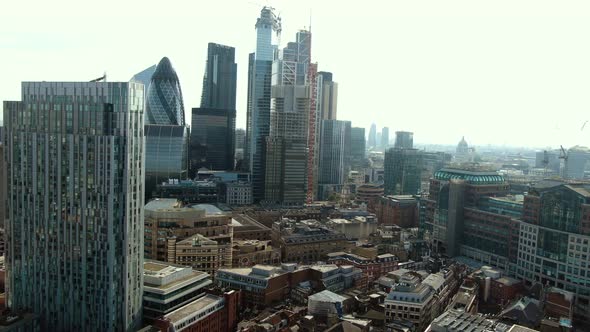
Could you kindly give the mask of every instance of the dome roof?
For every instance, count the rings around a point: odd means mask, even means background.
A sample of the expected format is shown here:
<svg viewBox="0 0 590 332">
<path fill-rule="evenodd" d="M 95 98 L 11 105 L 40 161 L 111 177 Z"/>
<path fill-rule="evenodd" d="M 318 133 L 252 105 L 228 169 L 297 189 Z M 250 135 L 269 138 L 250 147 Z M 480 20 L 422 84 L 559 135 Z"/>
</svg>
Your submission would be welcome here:
<svg viewBox="0 0 590 332">
<path fill-rule="evenodd" d="M 466 141 L 465 140 L 464 135 L 461 140 L 458 144 L 459 147 L 468 147 L 468 145 Z"/>
</svg>

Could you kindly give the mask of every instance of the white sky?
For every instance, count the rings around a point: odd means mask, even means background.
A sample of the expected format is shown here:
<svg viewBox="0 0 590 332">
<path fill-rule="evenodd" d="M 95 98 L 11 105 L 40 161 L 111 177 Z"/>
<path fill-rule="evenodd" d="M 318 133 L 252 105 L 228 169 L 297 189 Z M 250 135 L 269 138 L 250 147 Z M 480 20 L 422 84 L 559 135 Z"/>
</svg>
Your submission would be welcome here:
<svg viewBox="0 0 590 332">
<path fill-rule="evenodd" d="M 464 134 L 469 144 L 503 144 L 515 146 L 556 146 L 590 145 L 590 123 L 584 131 L 580 130 L 584 122 L 590 119 L 590 1 L 536 1 L 426 0 L 386 1 L 311 0 L 253 1 L 242 0 L 94 1 L 19 1 L 5 1 L 0 8 L 0 100 L 19 100 L 21 81 L 85 81 L 101 76 L 106 69 L 109 81 L 125 80 L 168 55 L 180 78 L 187 112 L 199 105 L 208 41 L 235 46 L 238 66 L 238 127 L 245 127 L 248 53 L 255 49 L 254 25 L 262 5 L 270 3 L 280 12 L 283 23 L 282 44 L 293 40 L 296 30 L 308 26 L 312 12 L 312 60 L 319 63 L 319 69 L 332 72 L 339 85 L 338 118 L 368 129 L 372 121 L 380 127 L 389 126 L 391 134 L 396 130 L 412 130 L 416 142 L 456 144 Z"/>
</svg>

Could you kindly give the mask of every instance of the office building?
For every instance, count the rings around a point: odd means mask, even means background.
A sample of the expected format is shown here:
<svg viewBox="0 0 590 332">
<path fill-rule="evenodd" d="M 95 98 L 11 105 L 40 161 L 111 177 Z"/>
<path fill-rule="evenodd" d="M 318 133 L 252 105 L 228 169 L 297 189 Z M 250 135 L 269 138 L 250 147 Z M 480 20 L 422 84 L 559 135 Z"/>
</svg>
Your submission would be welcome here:
<svg viewBox="0 0 590 332">
<path fill-rule="evenodd" d="M 237 206 L 250 205 L 253 203 L 252 190 L 251 182 L 235 181 L 230 182 L 223 182 L 218 184 L 219 192 L 219 201 L 228 205 L 229 206 Z"/>
<path fill-rule="evenodd" d="M 377 138 L 376 125 L 377 124 L 373 123 L 370 128 L 370 130 L 368 136 L 367 148 L 370 149 L 375 149 L 377 146 Z"/>
<path fill-rule="evenodd" d="M 403 228 L 409 228 L 418 227 L 419 215 L 418 204 L 418 200 L 415 196 L 409 195 L 392 195 L 388 196 L 383 196 L 378 199 L 376 210 L 376 214 L 380 224 L 387 225 L 396 225 Z"/>
<path fill-rule="evenodd" d="M 588 281 L 590 274 L 590 266 L 588 262 L 590 258 L 590 190 L 589 185 L 561 183 L 554 181 L 544 181 L 533 186 L 525 197 L 522 218 L 519 230 L 518 242 L 517 277 L 525 281 L 527 287 L 539 282 L 543 286 L 555 287 L 565 290 L 574 294 L 574 319 L 588 320 L 590 313 L 590 289 Z"/>
<path fill-rule="evenodd" d="M 420 150 L 409 148 L 390 148 L 385 152 L 384 169 L 384 187 L 386 195 L 415 195 L 419 193 L 421 189 L 422 159 L 422 154 Z"/>
<path fill-rule="evenodd" d="M 266 265 L 279 265 L 281 262 L 281 253 L 279 248 L 274 248 L 271 244 L 271 240 L 234 240 L 232 246 L 233 250 L 232 257 L 232 268 L 243 267 L 248 267 L 259 264 Z"/>
<path fill-rule="evenodd" d="M 311 35 L 309 31 L 302 30 L 297 33 L 296 42 L 292 42 L 279 52 L 278 58 L 273 62 L 270 116 L 271 120 L 270 133 L 266 139 L 265 160 L 265 179 L 264 202 L 268 204 L 289 205 L 303 205 L 308 198 L 309 184 L 309 167 L 311 149 L 309 139 L 310 108 L 312 99 L 310 85 L 307 80 Z"/>
<path fill-rule="evenodd" d="M 380 148 L 385 151 L 386 150 L 389 148 L 389 128 L 387 127 L 383 127 L 381 134 L 380 144 Z"/>
<path fill-rule="evenodd" d="M 181 88 L 177 75 L 168 58 L 164 56 L 157 66 L 147 90 L 146 101 L 145 131 L 146 137 L 145 171 L 146 199 L 151 198 L 151 194 L 157 185 L 169 179 L 186 179 L 188 170 L 188 142 L 189 136 L 188 129 L 185 124 L 184 108 Z"/>
<path fill-rule="evenodd" d="M 40 316 L 42 330 L 135 330 L 141 321 L 143 274 L 143 164 L 143 85 L 138 83 L 104 82 L 23 82 L 22 87 L 22 101 L 4 102 L 5 157 L 7 164 L 7 192 L 8 224 L 6 237 L 7 303 L 12 310 L 29 309 Z"/>
<path fill-rule="evenodd" d="M 167 243 L 168 257 L 168 262 L 191 267 L 194 269 L 213 275 L 219 268 L 232 266 L 232 249 L 231 238 L 217 236 L 215 241 L 198 233 L 190 236 L 184 239 L 176 238 L 169 238 Z"/>
<path fill-rule="evenodd" d="M 246 145 L 244 153 L 244 169 L 252 174 L 254 202 L 258 202 L 264 199 L 265 185 L 265 169 L 264 152 L 266 144 L 266 138 L 269 134 L 270 128 L 271 87 L 272 67 L 276 45 L 276 39 L 273 44 L 273 32 L 278 38 L 282 29 L 280 20 L 271 7 L 264 7 L 256 23 L 256 52 L 249 55 L 248 74 L 248 93 L 247 112 Z"/>
<path fill-rule="evenodd" d="M 431 233 L 432 248 L 434 252 L 451 257 L 463 255 L 478 261 L 508 270 L 511 262 L 516 260 L 518 220 L 522 210 L 522 200 L 508 198 L 509 186 L 502 176 L 495 171 L 478 167 L 470 167 L 440 169 L 431 180 L 428 198 L 420 201 L 425 210 L 423 226 Z"/>
<path fill-rule="evenodd" d="M 235 138 L 235 128 L 236 114 L 235 110 L 206 108 L 192 108 L 192 120 L 190 146 L 190 164 L 191 174 L 193 177 L 200 168 L 206 168 L 210 170 L 234 170 Z"/>
<path fill-rule="evenodd" d="M 184 204 L 213 203 L 217 203 L 220 198 L 218 194 L 218 189 L 219 185 L 217 182 L 205 180 L 184 180 L 170 179 L 169 181 L 158 184 L 152 192 L 151 197 L 158 198 L 171 198 L 179 200 Z"/>
<path fill-rule="evenodd" d="M 204 272 L 195 270 L 191 268 L 152 260 L 145 260 L 144 265 L 143 310 L 144 319 L 147 321 L 152 321 L 181 307 L 200 297 L 205 295 L 205 287 L 212 284 L 211 276 Z"/>
<path fill-rule="evenodd" d="M 549 150 L 542 151 L 537 151 L 535 157 L 535 168 L 546 169 L 555 172 L 556 174 L 560 174 L 561 161 L 559 158 L 559 151 Z"/>
<path fill-rule="evenodd" d="M 337 82 L 333 81 L 333 77 L 332 73 L 321 71 L 317 73 L 318 98 L 317 101 L 317 111 L 320 116 L 320 120 L 337 120 L 337 106 L 338 86 Z"/>
<path fill-rule="evenodd" d="M 236 110 L 236 93 L 237 65 L 235 62 L 235 48 L 214 43 L 208 43 L 208 53 L 205 73 L 203 80 L 203 85 L 200 108 L 207 108 L 227 110 Z"/>
<path fill-rule="evenodd" d="M 331 192 L 324 187 L 345 184 L 350 168 L 351 124 L 349 121 L 329 120 L 322 120 L 322 127 L 319 154 L 318 185 L 318 200 L 326 200 Z"/>
<path fill-rule="evenodd" d="M 217 241 L 217 245 L 227 245 L 231 248 L 232 235 L 231 216 L 225 214 L 215 207 L 207 204 L 201 204 L 190 207 L 183 206 L 177 199 L 154 199 L 145 205 L 145 229 L 144 252 L 145 258 L 174 263 L 177 251 L 177 243 L 199 234 L 213 241 Z M 231 267 L 231 250 L 226 250 L 224 260 Z"/>
<path fill-rule="evenodd" d="M 153 65 L 136 74 L 132 77 L 130 81 L 133 81 L 141 83 L 144 85 L 144 91 L 146 92 L 148 91 L 151 80 L 152 77 L 156 70 L 157 65 Z"/>
<path fill-rule="evenodd" d="M 272 237 L 274 245 L 281 248 L 281 256 L 283 262 L 306 262 L 308 263 L 320 261 L 326 258 L 328 253 L 340 251 L 348 247 L 346 236 L 343 234 L 328 228 L 302 222 L 297 222 L 293 220 L 284 219 L 272 224 Z"/>
<path fill-rule="evenodd" d="M 357 170 L 361 170 L 365 163 L 366 155 L 366 147 L 365 132 L 365 128 L 356 127 L 352 127 L 351 130 L 350 155 L 352 169 Z"/>
<path fill-rule="evenodd" d="M 564 164 L 565 168 L 564 167 L 563 177 L 567 179 L 585 179 L 585 174 L 586 166 L 590 158 L 590 151 L 587 147 L 579 146 L 575 146 L 567 150 L 567 159 Z"/>
<path fill-rule="evenodd" d="M 413 147 L 413 134 L 412 132 L 400 131 L 396 131 L 396 137 L 394 145 L 394 148 L 399 149 L 412 149 Z"/>
</svg>

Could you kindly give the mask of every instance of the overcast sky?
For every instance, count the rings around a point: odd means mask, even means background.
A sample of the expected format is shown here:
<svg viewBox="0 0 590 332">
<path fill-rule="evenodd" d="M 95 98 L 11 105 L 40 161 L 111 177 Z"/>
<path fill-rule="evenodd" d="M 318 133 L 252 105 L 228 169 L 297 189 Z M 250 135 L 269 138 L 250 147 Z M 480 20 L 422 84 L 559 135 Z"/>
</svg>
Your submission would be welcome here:
<svg viewBox="0 0 590 332">
<path fill-rule="evenodd" d="M 248 53 L 255 49 L 255 22 L 263 5 L 270 4 L 281 14 L 283 25 L 282 44 L 292 40 L 297 30 L 312 23 L 312 60 L 319 63 L 319 69 L 332 72 L 339 85 L 338 118 L 366 128 L 374 121 L 379 127 L 390 126 L 390 132 L 397 130 L 414 130 L 415 142 L 456 144 L 464 134 L 468 143 L 545 147 L 590 145 L 590 124 L 582 131 L 583 123 L 590 118 L 590 1 L 439 1 L 344 0 L 250 1 L 245 0 L 153 1 L 106 0 L 93 2 L 56 0 L 52 1 L 4 1 L 0 11 L 0 100 L 19 100 L 21 81 L 87 81 L 107 73 L 109 81 L 126 80 L 167 55 L 178 73 L 184 94 L 186 111 L 199 106 L 208 41 L 235 46 L 238 66 L 238 127 L 245 127 Z"/>
</svg>

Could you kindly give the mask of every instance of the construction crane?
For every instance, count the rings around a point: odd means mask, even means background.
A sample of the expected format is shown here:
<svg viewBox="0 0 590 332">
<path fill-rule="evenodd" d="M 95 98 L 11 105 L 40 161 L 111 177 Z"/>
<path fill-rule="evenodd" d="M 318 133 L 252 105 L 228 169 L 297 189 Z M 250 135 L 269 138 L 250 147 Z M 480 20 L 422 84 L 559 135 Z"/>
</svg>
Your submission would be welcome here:
<svg viewBox="0 0 590 332">
<path fill-rule="evenodd" d="M 560 145 L 561 153 L 560 151 L 559 159 L 563 159 L 564 161 L 564 179 L 567 175 L 567 167 L 568 155 L 566 151 L 562 145 Z"/>
</svg>

